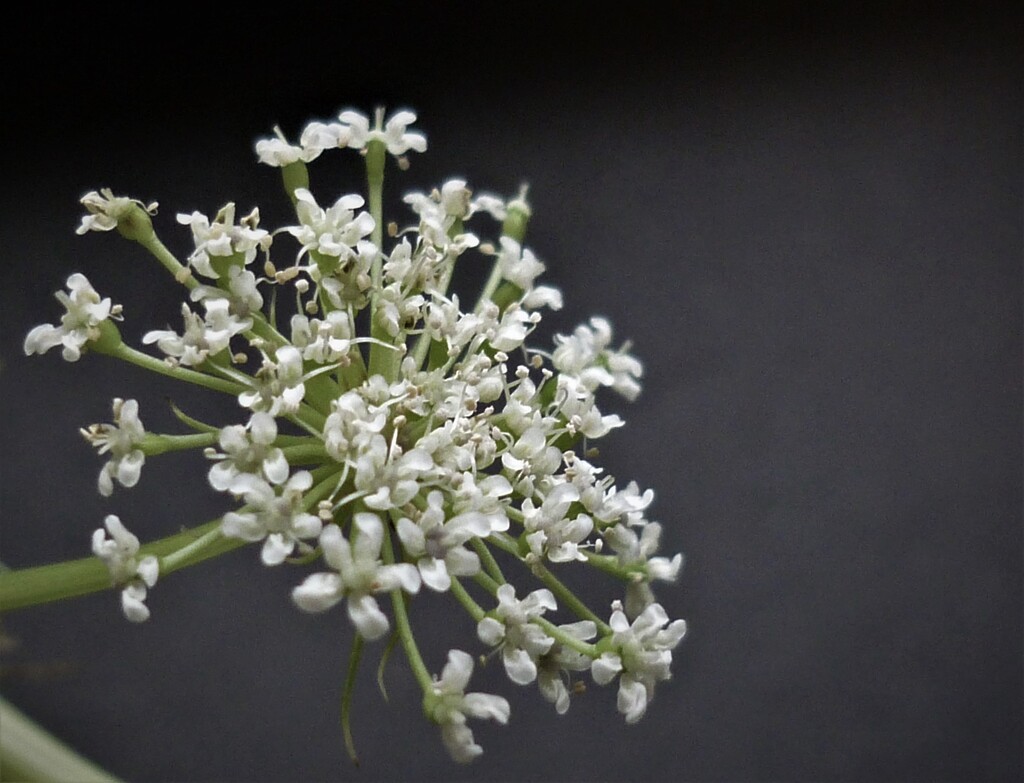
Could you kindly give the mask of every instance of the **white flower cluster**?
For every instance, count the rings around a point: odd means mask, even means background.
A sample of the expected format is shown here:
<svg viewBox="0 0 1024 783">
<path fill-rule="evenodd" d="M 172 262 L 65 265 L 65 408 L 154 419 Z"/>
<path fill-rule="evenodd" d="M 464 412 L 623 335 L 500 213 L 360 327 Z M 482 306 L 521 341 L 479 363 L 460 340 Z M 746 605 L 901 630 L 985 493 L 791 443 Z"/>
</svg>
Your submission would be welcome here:
<svg viewBox="0 0 1024 783">
<path fill-rule="evenodd" d="M 204 309 L 182 304 L 183 332 L 160 328 L 142 337 L 163 355 L 155 361 L 119 347 L 117 357 L 236 395 L 242 422 L 213 427 L 185 418 L 198 432 L 179 436 L 146 434 L 134 400 L 114 400 L 114 422 L 82 431 L 108 460 L 99 477 L 100 493 L 136 484 L 146 456 L 175 448 L 203 447 L 209 460 L 208 483 L 240 504 L 219 523 L 220 537 L 259 544 L 264 565 L 320 563 L 293 591 L 294 604 L 306 612 L 324 612 L 342 602 L 359 637 L 373 641 L 395 632 L 422 683 L 427 716 L 440 725 L 444 744 L 455 760 L 468 761 L 480 753 L 466 717 L 508 721 L 509 703 L 497 696 L 464 692 L 472 670 L 471 654 L 453 648 L 439 680 L 427 676 L 406 615 L 420 589 L 451 594 L 473 621 L 479 641 L 500 658 L 512 683 L 537 686 L 562 714 L 587 670 L 598 685 L 619 681 L 618 707 L 629 723 L 643 716 L 658 682 L 669 678 L 672 653 L 686 631 L 655 599 L 650 583 L 677 579 L 683 558 L 658 556 L 662 527 L 645 516 L 654 496 L 633 482 L 621 487 L 594 462 L 592 444 L 624 423 L 598 406 L 605 388 L 633 401 L 640 392 L 641 365 L 625 346 L 614 348 L 609 321 L 600 317 L 555 340 L 550 352 L 528 344 L 545 311 L 563 306 L 559 290 L 535 283 L 546 267 L 522 241 L 530 211 L 523 192 L 509 200 L 473 193 L 464 180 L 450 179 L 432 192 L 407 195 L 413 216 L 408 225 L 384 224 L 374 183 L 381 181 L 387 152 L 407 167 L 406 153 L 426 150 L 426 137 L 409 129 L 416 116 L 403 110 L 386 120 L 346 110 L 333 122 L 310 122 L 294 145 L 280 133 L 255 145 L 260 162 L 281 168 L 297 221 L 270 232 L 259 227 L 258 209 L 235 223 L 235 204 L 226 204 L 212 220 L 197 210 L 177 216 L 192 232 L 193 247 L 181 265 L 144 229 L 151 210 L 135 200 L 89 194 L 82 230 L 110 230 L 129 214 L 137 220 L 129 236 L 155 252 Z M 36 327 L 25 342 L 28 354 L 63 344 L 65 358 L 74 361 L 115 309 L 79 275 L 73 275 L 62 325 Z M 97 530 L 93 546 L 124 590 L 125 613 L 135 621 L 149 616 L 142 601 L 159 568 L 152 557 L 137 562 L 138 540 L 108 516 L 109 541 Z M 369 169 L 370 194 L 341 194 L 323 207 L 309 188 L 306 165 L 332 148 L 361 150 Z M 557 569 L 592 566 L 621 581 L 625 593 L 606 623 L 554 575 Z M 455 265 L 485 263 L 494 270 L 475 304 L 467 308 L 452 287 Z M 504 574 L 513 567 L 542 584 L 522 594 Z M 287 267 L 270 262 L 269 249 L 289 240 L 294 249 Z M 391 617 L 379 601 L 391 597 Z M 174 562 L 186 565 L 191 549 Z"/>
</svg>

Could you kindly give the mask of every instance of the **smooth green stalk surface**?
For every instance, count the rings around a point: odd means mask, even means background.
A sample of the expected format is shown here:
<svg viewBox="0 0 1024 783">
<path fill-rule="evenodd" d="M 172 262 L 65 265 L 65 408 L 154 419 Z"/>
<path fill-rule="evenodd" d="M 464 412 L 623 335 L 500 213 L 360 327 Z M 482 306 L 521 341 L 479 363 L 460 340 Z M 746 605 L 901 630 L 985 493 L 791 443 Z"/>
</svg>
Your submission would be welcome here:
<svg viewBox="0 0 1024 783">
<path fill-rule="evenodd" d="M 120 783 L 120 779 L 111 775 L 50 734 L 0 696 L 0 781 L 27 783 Z"/>
</svg>

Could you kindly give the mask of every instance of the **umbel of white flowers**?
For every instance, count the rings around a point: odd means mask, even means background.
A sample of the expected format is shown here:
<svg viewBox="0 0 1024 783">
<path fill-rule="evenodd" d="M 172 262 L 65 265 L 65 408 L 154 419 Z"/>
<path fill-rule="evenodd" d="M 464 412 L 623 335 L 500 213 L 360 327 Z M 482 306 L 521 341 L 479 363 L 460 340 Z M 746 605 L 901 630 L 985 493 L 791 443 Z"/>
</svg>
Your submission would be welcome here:
<svg viewBox="0 0 1024 783">
<path fill-rule="evenodd" d="M 207 482 L 239 505 L 180 545 L 146 548 L 112 515 L 93 536 L 93 552 L 107 563 L 129 620 L 147 619 L 146 592 L 163 575 L 244 542 L 258 543 L 264 565 L 315 566 L 293 590 L 294 603 L 306 612 L 325 612 L 342 603 L 356 631 L 354 656 L 368 643 L 395 633 L 423 690 L 425 714 L 440 726 L 444 746 L 461 763 L 481 753 L 466 719 L 508 720 L 509 704 L 500 696 L 465 692 L 473 666 L 471 654 L 453 648 L 439 677 L 431 675 L 413 635 L 410 614 L 422 589 L 450 595 L 467 614 L 469 637 L 500 658 L 511 682 L 524 687 L 534 683 L 560 714 L 566 712 L 586 670 L 599 686 L 618 681 L 618 707 L 628 723 L 642 718 L 659 682 L 669 679 L 673 651 L 685 634 L 685 621 L 671 619 L 655 599 L 650 583 L 677 579 L 683 557 L 656 555 L 662 528 L 646 516 L 654 495 L 631 482 L 622 487 L 593 462 L 593 443 L 624 423 L 597 406 L 606 389 L 632 400 L 640 393 L 641 363 L 624 347 L 614 348 L 609 321 L 598 317 L 555 339 L 552 351 L 527 344 L 546 310 L 562 307 L 562 292 L 536 282 L 546 266 L 522 243 L 530 213 L 525 188 L 511 199 L 473 192 L 463 180 L 451 179 L 430 192 L 405 195 L 412 218 L 385 223 L 380 202 L 388 153 L 405 169 L 407 153 L 426 151 L 426 137 L 409 129 L 416 117 L 408 110 L 372 118 L 346 110 L 333 122 L 310 122 L 293 144 L 280 132 L 255 146 L 260 162 L 279 168 L 297 220 L 271 231 L 261 228 L 258 208 L 238 220 L 234 203 L 222 206 L 212 220 L 197 210 L 177 215 L 194 243 L 183 263 L 158 239 L 152 221 L 157 206 L 102 190 L 86 194 L 80 233 L 115 230 L 150 251 L 187 290 L 180 330 L 167 325 L 144 334 L 141 344 L 157 348 L 156 356 L 126 345 L 114 321 L 123 309 L 97 293 L 83 274 L 73 274 L 57 297 L 66 310 L 59 324 L 38 326 L 25 338 L 25 352 L 42 353 L 59 346 L 68 362 L 94 351 L 235 397 L 241 418 L 224 426 L 199 422 L 176 410 L 191 434 L 147 433 L 136 400 L 114 399 L 112 423 L 92 425 L 82 433 L 107 459 L 98 476 L 101 495 L 138 483 L 145 458 L 176 449 L 201 448 L 209 462 Z M 329 150 L 355 149 L 366 158 L 368 194 L 344 193 L 322 204 L 311 187 L 307 166 Z M 606 620 L 557 578 L 557 569 L 594 567 L 624 587 Z M 475 304 L 467 307 L 451 287 L 455 266 L 485 263 L 493 269 Z M 526 576 L 540 586 L 524 593 L 512 580 Z"/>
</svg>

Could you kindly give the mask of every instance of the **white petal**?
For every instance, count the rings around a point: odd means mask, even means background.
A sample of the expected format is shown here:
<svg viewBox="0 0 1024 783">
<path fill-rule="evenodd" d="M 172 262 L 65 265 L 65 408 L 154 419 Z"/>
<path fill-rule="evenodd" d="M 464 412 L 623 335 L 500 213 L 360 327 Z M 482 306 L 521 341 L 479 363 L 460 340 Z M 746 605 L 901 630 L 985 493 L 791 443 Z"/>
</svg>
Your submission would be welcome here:
<svg viewBox="0 0 1024 783">
<path fill-rule="evenodd" d="M 293 539 L 285 537 L 278 533 L 274 533 L 267 536 L 261 551 L 261 558 L 263 563 L 268 566 L 279 565 L 293 552 L 295 543 Z"/>
<path fill-rule="evenodd" d="M 402 545 L 409 554 L 415 557 L 421 557 L 425 552 L 425 537 L 422 528 L 411 520 L 405 517 L 401 517 L 396 524 L 397 532 Z"/>
<path fill-rule="evenodd" d="M 384 592 L 400 587 L 410 594 L 418 593 L 420 586 L 420 573 L 414 565 L 406 563 L 382 566 L 377 569 L 375 580 L 376 586 L 373 592 Z"/>
<path fill-rule="evenodd" d="M 318 536 L 321 532 L 323 525 L 322 521 L 317 516 L 307 513 L 299 513 L 292 518 L 291 530 L 294 535 L 299 538 L 313 538 Z"/>
<path fill-rule="evenodd" d="M 105 497 L 110 497 L 113 492 L 113 484 L 111 476 L 114 466 L 109 462 L 104 464 L 99 474 L 97 483 L 100 494 Z"/>
<path fill-rule="evenodd" d="M 380 518 L 376 514 L 365 512 L 356 513 L 353 521 L 357 532 L 354 539 L 353 547 L 355 559 L 360 560 L 370 559 L 374 560 L 379 556 L 383 540 L 383 526 Z"/>
<path fill-rule="evenodd" d="M 459 763 L 468 763 L 483 753 L 482 747 L 475 743 L 472 731 L 465 723 L 447 723 L 441 726 L 442 741 L 453 760 Z"/>
<path fill-rule="evenodd" d="M 279 485 L 285 482 L 288 476 L 289 470 L 289 464 L 280 449 L 272 449 L 263 462 L 263 470 L 266 477 L 273 484 Z"/>
<path fill-rule="evenodd" d="M 557 604 L 553 595 L 550 590 L 543 588 L 532 592 L 523 599 L 521 608 L 531 617 L 540 615 L 546 610 L 557 611 Z"/>
<path fill-rule="evenodd" d="M 250 429 L 253 442 L 263 445 L 271 445 L 277 436 L 277 426 L 274 417 L 265 412 L 254 412 L 250 419 Z"/>
<path fill-rule="evenodd" d="M 479 573 L 481 566 L 479 556 L 474 552 L 468 550 L 462 547 L 456 547 L 448 552 L 445 557 L 445 563 L 450 574 L 458 576 L 472 576 Z"/>
<path fill-rule="evenodd" d="M 477 625 L 477 634 L 479 639 L 485 644 L 493 647 L 499 645 L 505 638 L 505 625 L 493 617 L 484 617 Z"/>
<path fill-rule="evenodd" d="M 159 561 L 157 557 L 151 555 L 144 558 L 140 561 L 137 567 L 137 574 L 148 587 L 152 587 L 156 584 L 159 573 Z"/>
<path fill-rule="evenodd" d="M 447 661 L 442 671 L 441 682 L 446 692 L 455 693 L 464 691 L 472 673 L 473 665 L 473 658 L 464 651 L 454 649 L 449 651 Z"/>
<path fill-rule="evenodd" d="M 378 639 L 387 633 L 390 625 L 387 618 L 380 609 L 375 599 L 368 595 L 349 597 L 347 605 L 349 617 L 359 632 L 365 639 L 370 641 Z"/>
<path fill-rule="evenodd" d="M 257 520 L 254 514 L 229 512 L 224 515 L 221 525 L 221 530 L 224 535 L 231 538 L 236 538 L 248 541 L 260 541 L 266 533 L 265 529 Z"/>
<path fill-rule="evenodd" d="M 493 531 L 489 517 L 477 512 L 469 512 L 452 517 L 445 525 L 446 535 L 455 543 L 461 544 L 473 537 L 486 537 Z"/>
<path fill-rule="evenodd" d="M 122 609 L 127 619 L 133 622 L 143 622 L 150 617 L 150 611 L 144 602 L 146 595 L 146 588 L 138 585 L 129 585 L 123 589 L 121 595 Z"/>
<path fill-rule="evenodd" d="M 237 474 L 237 469 L 232 462 L 226 460 L 222 460 L 213 465 L 208 474 L 208 478 L 209 482 L 214 489 L 220 491 L 227 491 L 232 484 Z"/>
<path fill-rule="evenodd" d="M 617 710 L 624 715 L 627 723 L 632 724 L 640 720 L 645 713 L 648 701 L 648 695 L 645 686 L 628 675 L 624 675 L 620 680 L 617 698 Z"/>
<path fill-rule="evenodd" d="M 117 464 L 117 479 L 124 487 L 129 488 L 133 487 L 138 483 L 143 465 L 145 461 L 145 454 L 140 450 L 135 450 L 130 453 L 119 460 Z"/>
<path fill-rule="evenodd" d="M 446 566 L 445 561 L 430 557 L 423 557 L 418 562 L 419 572 L 422 578 L 423 583 L 429 588 L 437 592 L 446 592 L 451 586 L 451 579 Z"/>
<path fill-rule="evenodd" d="M 600 685 L 608 685 L 622 669 L 622 663 L 619 656 L 611 653 L 606 652 L 591 662 L 591 673 L 595 682 Z"/>
<path fill-rule="evenodd" d="M 556 674 L 546 674 L 538 677 L 538 685 L 542 695 L 549 701 L 555 705 L 556 711 L 559 715 L 565 714 L 568 710 L 570 705 L 570 699 L 567 687 L 561 677 Z"/>
<path fill-rule="evenodd" d="M 422 449 L 413 449 L 404 455 L 401 459 L 401 465 L 403 469 L 407 468 L 413 470 L 421 472 L 426 471 L 434 467 L 434 462 L 432 457 L 429 453 Z"/>
<path fill-rule="evenodd" d="M 339 575 L 332 573 L 315 573 L 308 576 L 303 583 L 293 589 L 292 597 L 297 606 L 304 611 L 311 612 L 321 612 L 330 608 L 339 602 L 342 596 L 342 585 Z"/>
<path fill-rule="evenodd" d="M 484 719 L 491 719 L 503 724 L 507 723 L 510 715 L 510 706 L 507 700 L 499 696 L 481 693 L 468 693 L 463 699 L 463 709 L 466 714 L 473 717 Z"/>
<path fill-rule="evenodd" d="M 506 672 L 510 680 L 519 685 L 525 685 L 533 682 L 537 674 L 536 665 L 525 650 L 506 646 L 503 651 L 503 661 Z"/>
<path fill-rule="evenodd" d="M 335 524 L 327 524 L 320 535 L 319 542 L 326 562 L 332 567 L 340 571 L 347 569 L 351 566 L 351 550 L 349 542 L 344 536 L 339 526 Z"/>
</svg>

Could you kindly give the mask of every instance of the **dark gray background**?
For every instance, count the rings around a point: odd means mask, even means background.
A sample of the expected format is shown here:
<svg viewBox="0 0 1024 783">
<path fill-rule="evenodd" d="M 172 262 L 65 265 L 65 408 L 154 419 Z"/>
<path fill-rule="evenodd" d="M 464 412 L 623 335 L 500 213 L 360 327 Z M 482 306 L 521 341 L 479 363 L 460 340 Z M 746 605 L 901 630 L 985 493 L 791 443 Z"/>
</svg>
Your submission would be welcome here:
<svg viewBox="0 0 1024 783">
<path fill-rule="evenodd" d="M 294 610 L 287 594 L 300 572 L 262 568 L 251 548 L 164 580 L 151 594 L 152 621 L 128 625 L 111 593 L 4 617 L 3 632 L 19 644 L 3 653 L 3 694 L 113 772 L 137 781 L 437 780 L 1018 780 L 1022 772 L 1021 299 L 1021 15 L 1002 6 L 841 5 L 712 3 L 669 14 L 622 6 L 546 14 L 541 3 L 317 8 L 311 4 L 235 12 L 29 12 L 5 30 L 0 231 L 5 247 L 0 382 L 3 400 L 2 559 L 15 568 L 87 554 L 89 532 L 114 511 L 146 540 L 211 517 L 225 507 L 206 486 L 196 454 L 150 461 L 137 488 L 102 500 L 94 488 L 99 462 L 75 430 L 108 417 L 111 396 L 137 396 L 148 428 L 173 430 L 165 396 L 213 420 L 232 421 L 232 401 L 196 394 L 97 356 L 69 366 L 55 356 L 23 358 L 20 343 L 29 327 L 58 317 L 51 294 L 75 270 L 126 306 L 125 337 L 178 322 L 178 292 L 155 263 L 115 236 L 74 237 L 82 192 L 104 186 L 163 204 L 157 227 L 179 253 L 190 247 L 175 212 L 260 204 L 269 227 L 287 220 L 276 172 L 256 165 L 251 143 L 279 122 L 289 134 L 344 107 L 413 106 L 432 148 L 390 185 L 393 196 L 462 174 L 477 188 L 509 194 L 529 180 L 535 213 L 527 238 L 568 300 L 550 327 L 564 330 L 595 313 L 607 315 L 647 364 L 646 390 L 635 405 L 608 401 L 628 422 L 604 443 L 602 461 L 615 476 L 655 488 L 666 550 L 688 555 L 679 586 L 659 591 L 670 613 L 691 622 L 673 669 L 641 724 L 626 728 L 614 708 L 614 689 L 593 689 L 560 718 L 533 689 L 515 689 L 490 669 L 474 685 L 507 694 L 514 708 L 509 727 L 478 726 L 486 754 L 466 769 L 450 764 L 398 654 L 389 667 L 390 704 L 375 691 L 372 651 L 356 694 L 359 771 L 345 759 L 336 716 L 351 630 L 341 610 L 313 618 Z M 472 625 L 445 601 L 418 598 L 413 621 L 435 671 L 449 646 L 473 646 Z M 324 163 L 320 199 L 361 188 L 355 168 Z"/>
</svg>

